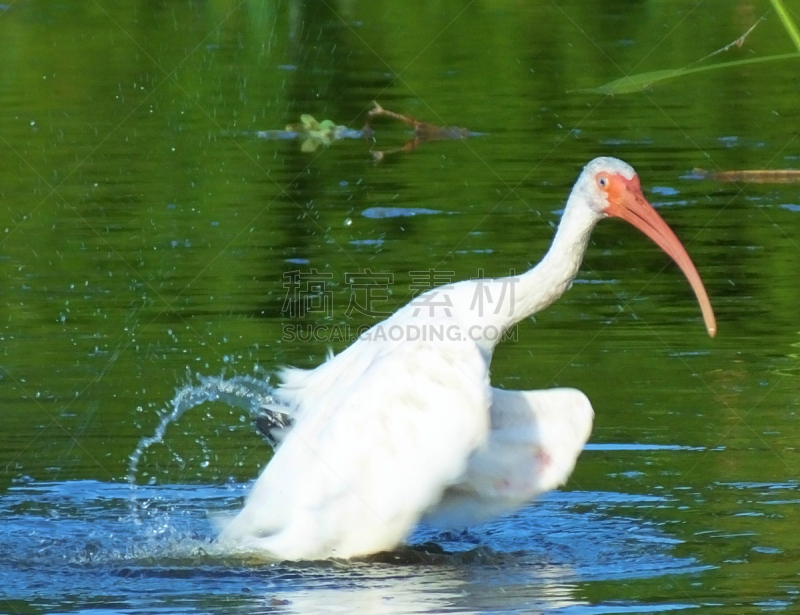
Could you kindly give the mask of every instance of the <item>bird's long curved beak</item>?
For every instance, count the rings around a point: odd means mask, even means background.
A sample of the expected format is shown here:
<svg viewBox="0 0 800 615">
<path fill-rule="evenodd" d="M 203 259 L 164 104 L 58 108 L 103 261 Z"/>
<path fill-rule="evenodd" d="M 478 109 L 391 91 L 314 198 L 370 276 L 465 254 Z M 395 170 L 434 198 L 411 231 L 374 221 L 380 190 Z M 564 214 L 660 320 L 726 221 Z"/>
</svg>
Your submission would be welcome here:
<svg viewBox="0 0 800 615">
<path fill-rule="evenodd" d="M 609 205 L 605 211 L 607 215 L 625 220 L 640 230 L 666 252 L 681 269 L 688 280 L 698 300 L 709 336 L 714 337 L 717 331 L 715 318 L 711 304 L 701 279 L 691 259 L 678 238 L 643 195 L 637 175 L 629 180 L 618 175 L 618 182 L 614 182 L 614 189 L 608 191 Z"/>
</svg>

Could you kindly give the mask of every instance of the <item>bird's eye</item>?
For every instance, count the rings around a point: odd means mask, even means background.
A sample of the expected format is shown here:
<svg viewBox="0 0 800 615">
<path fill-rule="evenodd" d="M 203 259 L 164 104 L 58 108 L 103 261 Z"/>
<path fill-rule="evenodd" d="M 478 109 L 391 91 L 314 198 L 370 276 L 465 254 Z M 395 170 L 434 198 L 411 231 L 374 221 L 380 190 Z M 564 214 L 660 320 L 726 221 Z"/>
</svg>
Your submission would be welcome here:
<svg viewBox="0 0 800 615">
<path fill-rule="evenodd" d="M 605 188 L 608 184 L 608 180 L 606 176 L 600 176 L 598 179 L 598 183 L 600 187 Z"/>
</svg>

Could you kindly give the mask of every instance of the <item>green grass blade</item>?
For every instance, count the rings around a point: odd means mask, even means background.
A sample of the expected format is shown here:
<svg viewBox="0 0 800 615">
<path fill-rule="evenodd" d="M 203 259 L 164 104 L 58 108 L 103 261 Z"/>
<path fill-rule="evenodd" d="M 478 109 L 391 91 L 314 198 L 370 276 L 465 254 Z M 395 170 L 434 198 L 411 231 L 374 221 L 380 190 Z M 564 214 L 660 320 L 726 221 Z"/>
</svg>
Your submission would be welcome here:
<svg viewBox="0 0 800 615">
<path fill-rule="evenodd" d="M 576 90 L 572 92 L 601 94 L 605 95 L 626 94 L 639 92 L 656 83 L 673 78 L 701 72 L 770 61 L 774 61 L 793 58 L 800 58 L 800 51 L 791 53 L 744 59 L 707 65 L 698 67 L 675 69 L 660 70 L 637 74 L 615 80 L 594 88 Z"/>
<path fill-rule="evenodd" d="M 800 32 L 792 20 L 791 17 L 783 4 L 782 0 L 771 0 L 772 4 L 798 51 L 800 52 Z"/>
</svg>

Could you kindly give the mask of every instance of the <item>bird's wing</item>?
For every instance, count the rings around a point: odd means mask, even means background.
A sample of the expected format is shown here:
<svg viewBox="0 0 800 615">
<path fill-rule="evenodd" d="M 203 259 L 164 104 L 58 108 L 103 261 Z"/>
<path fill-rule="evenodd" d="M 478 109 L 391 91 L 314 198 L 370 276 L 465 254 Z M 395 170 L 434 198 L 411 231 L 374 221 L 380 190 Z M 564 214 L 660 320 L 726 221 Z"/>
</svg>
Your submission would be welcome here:
<svg viewBox="0 0 800 615">
<path fill-rule="evenodd" d="M 335 372 L 315 381 L 316 389 L 307 392 L 307 400 L 316 407 L 305 412 L 303 396 L 294 395 L 298 404 L 295 424 L 256 483 L 242 512 L 224 529 L 220 540 L 232 540 L 282 559 L 303 559 L 334 556 L 345 558 L 391 548 L 401 542 L 426 510 L 438 501 L 445 489 L 464 474 L 471 454 L 484 443 L 489 431 L 490 390 L 487 364 L 474 344 L 452 344 L 444 348 L 432 342 L 402 342 L 395 345 L 360 343 L 350 348 L 366 357 L 358 379 L 337 379 Z M 322 366 L 327 370 L 336 369 L 335 358 Z"/>
<path fill-rule="evenodd" d="M 459 482 L 447 489 L 441 501 L 426 514 L 425 520 L 437 526 L 451 527 L 475 524 L 514 510 L 537 496 L 566 482 L 590 434 L 594 415 L 590 402 L 583 393 L 574 389 L 556 389 L 537 391 L 511 391 L 492 389 L 491 431 L 486 445 L 478 449 L 471 457 L 466 471 Z"/>
</svg>

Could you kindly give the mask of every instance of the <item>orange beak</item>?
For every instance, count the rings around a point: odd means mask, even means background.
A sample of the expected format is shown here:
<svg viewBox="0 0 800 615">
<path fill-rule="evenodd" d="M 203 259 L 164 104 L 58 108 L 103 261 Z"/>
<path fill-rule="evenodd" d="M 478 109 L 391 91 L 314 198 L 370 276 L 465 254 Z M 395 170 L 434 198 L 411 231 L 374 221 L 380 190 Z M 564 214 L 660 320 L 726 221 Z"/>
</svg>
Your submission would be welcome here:
<svg viewBox="0 0 800 615">
<path fill-rule="evenodd" d="M 699 274 L 685 249 L 677 237 L 662 218 L 644 197 L 637 175 L 629 180 L 620 175 L 613 175 L 606 190 L 610 204 L 605 211 L 608 216 L 620 218 L 630 223 L 645 234 L 667 253 L 681 269 L 688 280 L 698 300 L 709 336 L 714 337 L 717 331 L 715 317 L 707 294 Z"/>
</svg>

